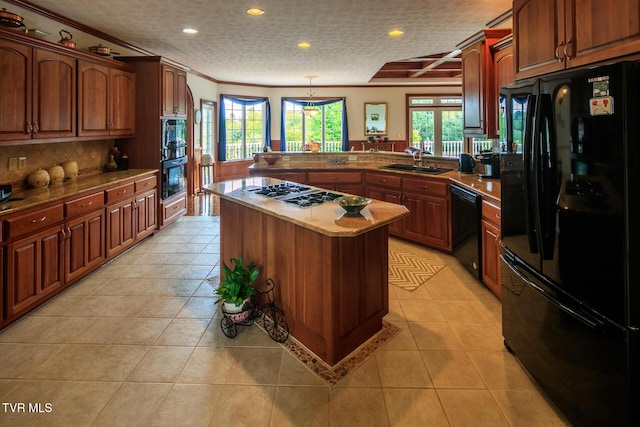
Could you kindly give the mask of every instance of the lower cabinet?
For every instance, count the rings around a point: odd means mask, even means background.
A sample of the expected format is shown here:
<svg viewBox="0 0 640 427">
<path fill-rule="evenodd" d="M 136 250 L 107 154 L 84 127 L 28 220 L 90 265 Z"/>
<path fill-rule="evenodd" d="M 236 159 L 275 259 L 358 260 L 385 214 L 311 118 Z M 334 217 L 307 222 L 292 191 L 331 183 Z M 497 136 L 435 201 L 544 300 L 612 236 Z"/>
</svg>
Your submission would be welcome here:
<svg viewBox="0 0 640 427">
<path fill-rule="evenodd" d="M 362 173 L 358 171 L 338 172 L 330 171 L 324 171 L 320 172 L 308 172 L 307 177 L 307 184 L 333 191 L 337 191 L 350 194 L 359 195 L 363 195 L 362 186 Z"/>
<path fill-rule="evenodd" d="M 121 253 L 133 245 L 139 240 L 153 233 L 157 226 L 156 212 L 157 200 L 156 181 L 154 177 L 123 184 L 105 191 L 105 197 L 108 203 L 106 210 L 106 257 L 109 259 Z M 140 188 L 146 191 L 136 192 Z"/>
<path fill-rule="evenodd" d="M 72 220 L 67 223 L 65 229 L 66 238 L 65 241 L 65 282 L 70 283 L 82 277 L 90 272 L 104 263 L 105 257 L 105 212 L 103 207 L 98 210 L 94 211 Z"/>
<path fill-rule="evenodd" d="M 147 181 L 140 188 L 145 190 L 137 194 L 134 190 L 136 181 L 132 180 L 105 190 L 100 188 L 91 193 L 74 196 L 36 208 L 9 215 L 0 222 L 0 236 L 4 240 L 0 249 L 0 275 L 4 291 L 0 293 L 0 328 L 23 315 L 55 294 L 104 264 L 108 258 L 114 256 L 153 232 L 156 227 L 157 197 L 155 177 L 152 182 Z"/>
<path fill-rule="evenodd" d="M 7 247 L 6 262 L 6 301 L 5 308 L 8 319 L 15 316 L 39 303 L 51 294 L 61 289 L 64 282 L 64 248 L 64 239 L 63 226 L 61 223 L 10 243 Z"/>
<path fill-rule="evenodd" d="M 123 201 L 107 206 L 106 211 L 106 257 L 111 258 L 133 245 L 135 238 L 135 234 L 134 230 L 136 217 L 134 211 L 135 199 L 130 198 Z"/>
<path fill-rule="evenodd" d="M 408 177 L 389 173 L 367 172 L 366 177 L 366 196 L 386 201 L 405 205 L 410 212 L 409 216 L 388 226 L 390 234 L 446 251 L 451 251 L 449 216 L 448 181 L 435 179 Z"/>
<path fill-rule="evenodd" d="M 157 198 L 156 191 L 153 190 L 136 196 L 136 201 L 135 208 L 137 213 L 136 222 L 136 240 L 139 240 L 153 233 L 157 226 Z"/>
<path fill-rule="evenodd" d="M 501 297 L 501 275 L 500 252 L 501 235 L 500 224 L 500 207 L 483 199 L 482 204 L 481 236 L 482 244 L 482 279 L 486 286 L 499 297 Z"/>
</svg>

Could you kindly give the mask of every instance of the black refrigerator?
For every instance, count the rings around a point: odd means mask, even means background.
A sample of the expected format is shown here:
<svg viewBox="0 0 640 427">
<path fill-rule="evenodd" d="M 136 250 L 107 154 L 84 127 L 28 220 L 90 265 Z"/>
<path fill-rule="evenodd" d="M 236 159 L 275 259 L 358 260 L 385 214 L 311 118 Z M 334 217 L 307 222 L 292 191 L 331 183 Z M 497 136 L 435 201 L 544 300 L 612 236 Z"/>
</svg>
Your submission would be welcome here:
<svg viewBox="0 0 640 427">
<path fill-rule="evenodd" d="M 502 325 L 505 344 L 572 424 L 579 426 L 639 425 L 640 311 L 640 278 L 634 266 L 640 267 L 638 226 L 640 215 L 631 194 L 640 194 L 640 63 L 622 62 L 616 64 L 581 70 L 523 82 L 500 91 L 505 104 L 509 134 L 506 141 L 510 152 L 501 155 L 502 261 Z"/>
</svg>

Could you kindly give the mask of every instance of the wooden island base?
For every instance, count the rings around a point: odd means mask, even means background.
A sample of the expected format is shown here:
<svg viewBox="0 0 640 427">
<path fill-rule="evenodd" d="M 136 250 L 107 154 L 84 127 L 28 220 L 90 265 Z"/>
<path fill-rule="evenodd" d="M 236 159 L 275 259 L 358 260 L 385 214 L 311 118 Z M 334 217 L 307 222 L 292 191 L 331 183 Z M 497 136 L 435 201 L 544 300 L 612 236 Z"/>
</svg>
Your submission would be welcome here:
<svg viewBox="0 0 640 427">
<path fill-rule="evenodd" d="M 220 207 L 221 260 L 229 264 L 230 260 L 241 254 L 246 262 L 254 261 L 260 268 L 260 275 L 256 283 L 262 283 L 271 277 L 276 284 L 275 293 L 276 304 L 283 309 L 288 323 L 291 335 L 329 365 L 333 366 L 375 334 L 382 329 L 382 319 L 388 312 L 388 228 L 385 224 L 359 235 L 346 237 L 326 235 L 229 200 L 222 198 Z M 355 218 L 350 221 L 367 220 Z"/>
</svg>

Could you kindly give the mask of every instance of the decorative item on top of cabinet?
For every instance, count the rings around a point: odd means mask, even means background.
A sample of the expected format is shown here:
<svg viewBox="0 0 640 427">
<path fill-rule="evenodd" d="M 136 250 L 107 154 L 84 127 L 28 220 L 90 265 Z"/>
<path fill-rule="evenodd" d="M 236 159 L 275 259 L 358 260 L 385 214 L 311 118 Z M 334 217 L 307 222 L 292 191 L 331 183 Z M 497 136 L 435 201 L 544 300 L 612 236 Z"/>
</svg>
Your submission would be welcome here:
<svg viewBox="0 0 640 427">
<path fill-rule="evenodd" d="M 0 103 L 12 106 L 0 110 L 0 122 L 2 126 L 0 133 L 0 144 L 4 141 L 12 141 L 25 144 L 25 140 L 52 138 L 67 138 L 76 136 L 76 59 L 70 56 L 31 46 L 26 43 L 0 38 L 0 61 L 3 65 L 2 77 L 0 81 Z"/>
<path fill-rule="evenodd" d="M 463 128 L 464 136 L 473 137 L 498 138 L 496 122 L 497 122 L 495 105 L 497 105 L 498 90 L 496 86 L 493 60 L 490 47 L 499 40 L 511 34 L 511 28 L 486 28 L 458 45 L 458 48 L 462 49 L 462 82 L 463 104 Z"/>
<path fill-rule="evenodd" d="M 637 0 L 602 1 L 598 0 L 567 1 L 547 0 L 513 0 L 513 14 L 516 80 L 541 75 L 560 70 L 635 54 L 640 51 L 640 23 Z"/>
</svg>

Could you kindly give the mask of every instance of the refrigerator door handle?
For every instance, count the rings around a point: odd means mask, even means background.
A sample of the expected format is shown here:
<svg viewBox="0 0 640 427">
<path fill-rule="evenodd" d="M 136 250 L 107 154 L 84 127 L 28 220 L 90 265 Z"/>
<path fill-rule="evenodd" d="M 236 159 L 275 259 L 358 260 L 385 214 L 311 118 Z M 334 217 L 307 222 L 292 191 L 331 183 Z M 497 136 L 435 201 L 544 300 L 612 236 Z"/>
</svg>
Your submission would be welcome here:
<svg viewBox="0 0 640 427">
<path fill-rule="evenodd" d="M 503 254 L 499 256 L 503 262 L 509 267 L 512 272 L 524 282 L 548 301 L 564 312 L 592 329 L 603 331 L 606 325 L 601 321 L 581 313 L 566 305 L 553 296 L 551 295 L 542 288 L 530 280 L 525 273 L 523 273 L 519 270 L 518 265 L 506 257 Z"/>
<path fill-rule="evenodd" d="M 558 185 L 557 184 L 557 173 L 556 136 L 553 112 L 553 103 L 550 94 L 542 94 L 539 99 L 540 109 L 540 121 L 538 154 L 536 167 L 539 182 L 538 215 L 538 227 L 539 249 L 543 260 L 553 259 L 556 227 L 556 202 Z"/>
<path fill-rule="evenodd" d="M 526 204 L 525 215 L 525 221 L 530 253 L 538 253 L 538 248 L 535 225 L 536 211 L 536 204 L 532 203 L 534 194 L 536 194 L 533 178 L 535 174 L 534 164 L 535 150 L 535 145 L 538 115 L 538 104 L 539 97 L 536 95 L 529 95 L 527 101 L 527 108 L 525 129 L 524 136 L 523 159 L 523 175 L 524 199 Z"/>
</svg>

